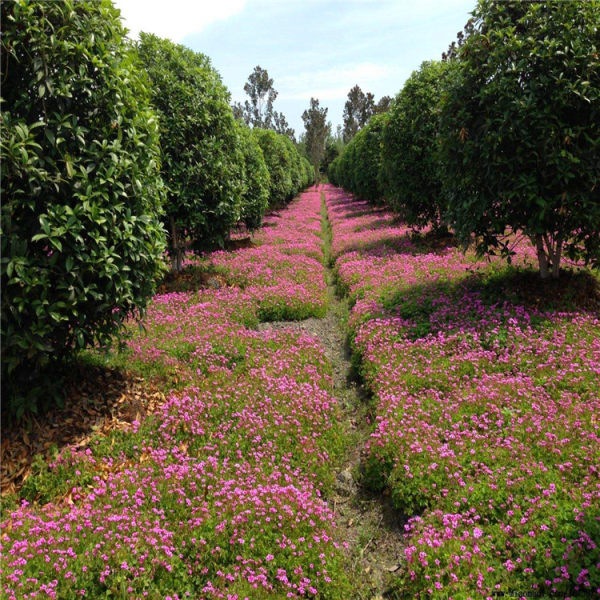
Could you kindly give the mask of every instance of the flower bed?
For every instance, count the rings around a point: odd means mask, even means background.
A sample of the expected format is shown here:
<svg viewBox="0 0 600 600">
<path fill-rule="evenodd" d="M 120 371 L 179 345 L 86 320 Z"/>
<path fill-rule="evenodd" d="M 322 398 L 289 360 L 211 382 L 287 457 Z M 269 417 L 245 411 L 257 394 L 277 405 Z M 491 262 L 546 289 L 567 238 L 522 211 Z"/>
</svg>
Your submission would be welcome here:
<svg viewBox="0 0 600 600">
<path fill-rule="evenodd" d="M 156 414 L 108 437 L 95 439 L 88 447 L 67 449 L 26 483 L 22 494 L 28 498 L 51 497 L 47 504 L 24 502 L 2 519 L 2 596 L 8 598 L 253 598 L 348 598 L 349 592 L 342 549 L 334 540 L 334 515 L 322 497 L 331 484 L 332 464 L 343 451 L 344 435 L 332 389 L 331 367 L 320 344 L 314 338 L 289 330 L 258 331 L 252 328 L 260 321 L 276 316 L 299 318 L 324 314 L 327 299 L 319 236 L 320 194 L 309 190 L 272 220 L 259 237 L 259 247 L 205 256 L 197 263 L 214 263 L 226 276 L 228 284 L 212 290 L 167 293 L 155 297 L 142 330 L 134 333 L 124 357 L 128 366 L 162 370 L 177 379 L 178 387 Z"/>
<path fill-rule="evenodd" d="M 600 419 L 600 322 L 597 314 L 580 310 L 560 311 L 521 305 L 496 295 L 496 285 L 510 271 L 499 261 L 484 262 L 451 246 L 428 250 L 422 236 L 415 236 L 390 214 L 355 200 L 333 187 L 326 190 L 339 289 L 348 293 L 352 307 L 350 322 L 352 341 L 365 381 L 375 397 L 376 415 L 364 465 L 364 481 L 372 490 L 388 494 L 393 505 L 407 517 L 405 561 L 395 584 L 400 597 L 467 598 L 522 591 L 576 598 L 600 593 Z M 529 247 L 517 245 L 513 263 L 524 267 L 534 261 Z"/>
</svg>

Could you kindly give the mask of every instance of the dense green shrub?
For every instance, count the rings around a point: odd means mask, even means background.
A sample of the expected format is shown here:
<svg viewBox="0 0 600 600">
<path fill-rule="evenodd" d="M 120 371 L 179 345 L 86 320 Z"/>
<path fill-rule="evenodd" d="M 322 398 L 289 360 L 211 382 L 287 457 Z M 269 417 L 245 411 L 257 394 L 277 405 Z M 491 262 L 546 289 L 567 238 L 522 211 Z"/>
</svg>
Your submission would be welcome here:
<svg viewBox="0 0 600 600">
<path fill-rule="evenodd" d="M 9 410 L 19 415 L 28 407 L 34 410 L 43 384 L 44 398 L 48 398 L 49 380 L 42 380 L 45 367 L 88 345 L 108 343 L 133 311 L 142 310 L 153 289 L 164 249 L 164 234 L 158 215 L 162 199 L 157 121 L 150 107 L 147 82 L 124 43 L 124 31 L 117 11 L 110 2 L 76 2 L 72 1 L 38 2 L 24 0 L 2 3 L 2 143 L 1 147 L 2 211 L 1 271 L 2 283 L 2 383 Z"/>
<path fill-rule="evenodd" d="M 328 171 L 328 176 L 331 182 L 344 188 L 357 196 L 370 202 L 376 202 L 381 200 L 383 195 L 380 176 L 381 164 L 381 147 L 383 130 L 388 118 L 387 112 L 371 117 L 367 125 L 360 130 L 345 147 L 340 156 L 333 160 Z"/>
<path fill-rule="evenodd" d="M 268 207 L 269 197 L 270 176 L 264 160 L 262 150 L 248 127 L 242 124 L 237 123 L 240 150 L 243 156 L 243 190 L 242 197 L 241 218 L 248 229 L 253 230 L 260 227 L 264 215 Z"/>
<path fill-rule="evenodd" d="M 338 185 L 351 192 L 354 187 L 353 167 L 356 146 L 352 144 L 348 143 L 341 154 L 335 162 L 337 163 L 337 173 Z"/>
<path fill-rule="evenodd" d="M 381 181 L 388 206 L 400 213 L 409 225 L 423 227 L 432 222 L 437 229 L 441 225 L 446 203 L 442 182 L 439 146 L 439 104 L 444 82 L 454 62 L 423 62 L 419 70 L 413 72 L 396 98 L 389 112 L 389 119 L 383 131 Z"/>
<path fill-rule="evenodd" d="M 359 131 L 350 143 L 356 146 L 354 157 L 353 172 L 353 181 L 354 187 L 351 191 L 358 197 L 373 203 L 381 201 L 383 194 L 380 178 L 381 162 L 381 148 L 383 131 L 388 118 L 387 112 L 372 116 L 366 126 Z"/>
<path fill-rule="evenodd" d="M 303 171 L 303 188 L 313 184 L 315 180 L 314 177 L 314 170 L 309 160 L 305 157 L 301 156 L 302 167 Z"/>
<path fill-rule="evenodd" d="M 175 268 L 180 268 L 187 237 L 193 248 L 198 249 L 222 245 L 227 238 L 231 228 L 242 217 L 242 167 L 243 159 L 238 146 L 238 132 L 229 102 L 229 94 L 207 56 L 153 35 L 143 33 L 136 48 L 152 82 L 152 102 L 160 117 L 160 133 L 163 156 L 163 176 L 168 189 L 168 198 L 166 204 L 166 223 L 170 233 L 170 251 Z"/>
<path fill-rule="evenodd" d="M 340 172 L 339 174 L 340 167 L 341 155 L 339 155 L 330 162 L 327 171 L 327 175 L 330 183 L 336 186 L 341 186 L 340 177 Z"/>
<path fill-rule="evenodd" d="M 600 63 L 599 2 L 495 2 L 479 1 L 472 25 L 457 51 L 458 75 L 452 78 L 442 105 L 442 135 L 447 186 L 451 193 L 450 217 L 454 228 L 465 238 L 474 233 L 478 236 L 480 251 L 487 251 L 499 246 L 505 253 L 511 252 L 504 234 L 506 230 L 520 231 L 530 238 L 537 250 L 542 277 L 558 276 L 562 250 L 572 257 L 582 256 L 594 264 L 600 264 Z"/>
<path fill-rule="evenodd" d="M 345 183 L 345 187 L 351 191 L 356 190 L 356 167 L 358 163 L 358 144 L 349 144 L 342 159 L 343 175 Z"/>
<path fill-rule="evenodd" d="M 330 164 L 338 157 L 342 148 L 341 144 L 336 141 L 327 140 L 326 143 L 324 155 L 321 161 L 320 166 L 320 171 L 324 173 L 328 173 Z"/>
<path fill-rule="evenodd" d="M 352 191 L 355 187 L 353 166 L 355 163 L 356 145 L 349 143 L 345 147 L 341 155 L 334 161 L 336 170 L 336 176 L 337 184 L 347 190 Z"/>
<path fill-rule="evenodd" d="M 302 170 L 301 157 L 294 143 L 287 136 L 283 136 L 283 140 L 286 145 L 288 153 L 290 157 L 290 175 L 292 184 L 291 189 L 288 193 L 288 199 L 292 198 L 303 188 L 303 174 Z"/>
<path fill-rule="evenodd" d="M 273 131 L 253 127 L 252 132 L 263 152 L 264 157 L 270 177 L 269 208 L 282 207 L 290 196 L 293 184 L 291 174 L 291 158 L 284 136 Z"/>
<path fill-rule="evenodd" d="M 347 148 L 345 147 L 341 154 L 334 160 L 331 166 L 331 180 L 336 182 L 334 184 L 343 187 L 343 178 L 344 170 L 343 172 L 344 160 L 344 155 L 346 152 Z"/>
</svg>

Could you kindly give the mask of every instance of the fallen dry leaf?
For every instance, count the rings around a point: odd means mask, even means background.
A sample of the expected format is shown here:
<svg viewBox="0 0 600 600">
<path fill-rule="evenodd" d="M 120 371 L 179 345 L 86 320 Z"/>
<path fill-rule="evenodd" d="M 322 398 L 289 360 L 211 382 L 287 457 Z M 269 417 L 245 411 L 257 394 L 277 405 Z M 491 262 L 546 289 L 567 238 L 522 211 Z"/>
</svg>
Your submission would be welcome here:
<svg viewBox="0 0 600 600">
<path fill-rule="evenodd" d="M 140 420 L 146 415 L 154 412 L 166 397 L 153 383 L 133 375 L 110 369 L 90 368 L 84 372 L 78 373 L 76 378 L 65 386 L 69 393 L 62 408 L 55 407 L 41 417 L 32 416 L 16 425 L 2 425 L 2 435 L 0 463 L 1 496 L 17 493 L 31 472 L 31 466 L 35 455 L 40 454 L 48 461 L 52 458 L 54 446 L 60 451 L 69 446 L 83 448 L 89 444 L 93 435 L 107 435 L 113 430 L 130 428 L 134 419 Z"/>
</svg>

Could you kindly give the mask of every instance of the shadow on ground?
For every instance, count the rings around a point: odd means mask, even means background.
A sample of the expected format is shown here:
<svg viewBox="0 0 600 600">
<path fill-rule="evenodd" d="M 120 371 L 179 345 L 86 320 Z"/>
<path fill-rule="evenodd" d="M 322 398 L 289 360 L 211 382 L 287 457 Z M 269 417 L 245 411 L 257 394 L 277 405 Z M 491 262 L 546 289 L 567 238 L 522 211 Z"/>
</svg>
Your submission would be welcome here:
<svg viewBox="0 0 600 600">
<path fill-rule="evenodd" d="M 155 411 L 158 405 L 164 401 L 164 395 L 157 386 L 146 380 L 117 370 L 84 364 L 74 366 L 64 382 L 64 403 L 62 407 L 55 406 L 40 415 L 29 414 L 19 423 L 2 423 L 1 466 L 2 496 L 18 493 L 31 472 L 36 455 L 42 455 L 46 461 L 68 446 L 82 447 L 88 445 L 93 435 L 106 435 L 109 431 L 127 428 L 135 420 Z"/>
</svg>

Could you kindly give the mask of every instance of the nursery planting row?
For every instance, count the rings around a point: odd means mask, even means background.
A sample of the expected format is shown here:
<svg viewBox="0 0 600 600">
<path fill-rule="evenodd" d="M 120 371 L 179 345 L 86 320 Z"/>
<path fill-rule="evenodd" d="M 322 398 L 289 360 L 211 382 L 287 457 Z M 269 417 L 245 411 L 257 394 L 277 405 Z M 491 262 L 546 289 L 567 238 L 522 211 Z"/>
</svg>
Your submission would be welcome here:
<svg viewBox="0 0 600 600">
<path fill-rule="evenodd" d="M 330 186 L 325 194 L 333 233 L 332 252 L 339 288 L 351 298 L 350 326 L 353 349 L 373 399 L 374 421 L 364 466 L 364 483 L 374 491 L 386 494 L 395 508 L 407 517 L 405 557 L 395 585 L 399 597 L 465 598 L 489 597 L 495 592 L 513 593 L 522 590 L 547 596 L 582 598 L 600 593 L 600 475 L 600 322 L 596 314 L 582 310 L 563 311 L 543 309 L 503 298 L 494 286 L 511 272 L 501 261 L 481 261 L 450 246 L 428 247 L 426 235 L 417 236 L 384 209 L 375 209 Z M 514 263 L 526 266 L 536 259 L 528 246 L 517 246 Z"/>
<path fill-rule="evenodd" d="M 64 396 L 63 376 L 78 352 L 97 344 L 108 346 L 122 333 L 124 323 L 131 315 L 143 313 L 169 263 L 179 271 L 185 252 L 224 248 L 234 228 L 258 229 L 267 210 L 282 207 L 314 181 L 314 170 L 291 138 L 274 131 L 248 127 L 233 117 L 229 93 L 207 56 L 151 34 L 141 33 L 139 41 L 131 41 L 111 0 L 90 2 L 21 0 L 1 3 L 2 39 L 2 71 L 1 210 L 2 358 L 1 362 L 5 412 L 17 420 L 29 413 L 42 410 Z"/>
<path fill-rule="evenodd" d="M 282 212 L 268 218 L 255 247 L 206 255 L 188 260 L 188 271 L 209 274 L 208 286 L 198 291 L 174 291 L 153 297 L 142 331 L 136 329 L 124 356 L 128 366 L 171 377 L 178 385 L 155 416 L 136 422 L 130 430 L 94 440 L 88 447 L 65 449 L 50 466 L 28 480 L 22 494 L 30 499 L 6 513 L 2 526 L 2 596 L 10 599 L 53 598 L 253 598 L 350 598 L 342 563 L 342 550 L 332 537 L 335 517 L 322 496 L 331 487 L 332 467 L 344 449 L 344 435 L 332 389 L 332 368 L 317 340 L 293 330 L 257 330 L 259 320 L 294 319 L 324 315 L 327 303 L 320 235 L 320 193 L 313 188 Z M 41 490 L 54 500 L 43 505 L 34 501 Z"/>
<path fill-rule="evenodd" d="M 411 226 L 432 226 L 441 232 L 450 227 L 462 241 L 475 241 L 481 253 L 500 251 L 511 257 L 511 235 L 525 234 L 535 248 L 541 278 L 559 278 L 564 256 L 600 266 L 600 235 L 599 170 L 597 164 L 600 123 L 598 115 L 600 96 L 598 14 L 598 2 L 502 2 L 479 0 L 465 26 L 440 61 L 425 61 L 407 79 L 388 110 L 371 118 L 328 166 L 329 180 L 362 199 L 386 205 Z"/>
</svg>

